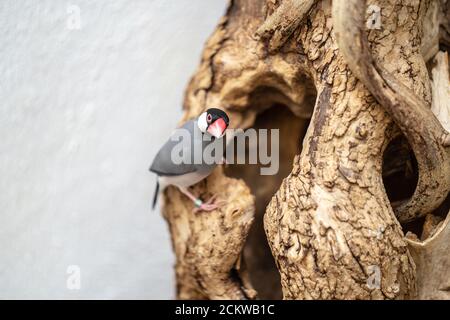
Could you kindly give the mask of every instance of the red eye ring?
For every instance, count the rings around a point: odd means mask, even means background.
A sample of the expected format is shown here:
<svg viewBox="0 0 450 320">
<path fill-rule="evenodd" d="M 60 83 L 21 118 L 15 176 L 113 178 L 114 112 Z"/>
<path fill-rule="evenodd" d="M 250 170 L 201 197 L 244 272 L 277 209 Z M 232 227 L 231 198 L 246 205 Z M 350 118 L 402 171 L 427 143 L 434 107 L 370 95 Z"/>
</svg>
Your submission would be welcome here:
<svg viewBox="0 0 450 320">
<path fill-rule="evenodd" d="M 207 116 L 207 121 L 209 124 L 212 120 L 212 116 L 213 115 L 209 114 Z"/>
</svg>

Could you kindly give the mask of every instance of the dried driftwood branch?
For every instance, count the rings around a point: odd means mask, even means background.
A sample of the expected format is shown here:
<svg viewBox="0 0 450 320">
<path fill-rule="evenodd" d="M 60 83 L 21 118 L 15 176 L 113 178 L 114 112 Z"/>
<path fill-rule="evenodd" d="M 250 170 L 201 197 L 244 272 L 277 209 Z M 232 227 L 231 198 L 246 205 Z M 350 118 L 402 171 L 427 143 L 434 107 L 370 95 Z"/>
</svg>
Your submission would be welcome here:
<svg viewBox="0 0 450 320">
<path fill-rule="evenodd" d="M 429 223 L 424 225 L 424 231 L 422 236 L 426 239 L 422 241 L 411 235 L 407 235 L 408 246 L 411 253 L 417 266 L 418 294 L 418 299 L 450 299 L 450 213 L 449 212 L 442 222 L 439 216 L 429 215 Z M 439 52 L 434 59 L 435 66 L 432 70 L 432 85 L 433 97 L 432 110 L 445 129 L 450 130 L 450 88 L 449 77 L 448 56 L 446 52 Z"/>
<path fill-rule="evenodd" d="M 383 19 L 382 29 L 365 32 L 364 26 L 365 1 L 333 1 L 333 19 L 331 0 L 297 1 L 234 0 L 206 45 L 200 65 L 186 91 L 184 120 L 195 117 L 209 106 L 221 106 L 231 115 L 231 127 L 251 128 L 268 108 L 278 109 L 285 105 L 300 119 L 311 118 L 306 134 L 294 134 L 298 142 L 281 145 L 296 154 L 291 171 L 279 187 L 274 183 L 259 186 L 268 190 L 250 192 L 249 186 L 257 183 L 227 177 L 221 167 L 205 181 L 192 188 L 195 194 L 208 196 L 215 192 L 229 203 L 225 207 L 207 214 L 193 215 L 190 201 L 173 188 L 166 190 L 164 212 L 169 224 L 177 260 L 176 271 L 179 298 L 254 298 L 256 293 L 251 286 L 252 270 L 245 271 L 242 253 L 252 222 L 262 218 L 253 205 L 264 206 L 262 194 L 275 193 L 267 207 L 264 218 L 264 226 L 272 254 L 280 273 L 283 296 L 287 299 L 399 299 L 416 297 L 416 266 L 408 249 L 416 245 L 406 241 L 400 224 L 393 211 L 382 181 L 383 153 L 388 145 L 399 133 L 398 126 L 412 145 L 419 164 L 419 183 L 411 199 L 396 209 L 400 221 L 407 221 L 428 213 L 442 202 L 449 190 L 449 158 L 445 135 L 446 123 L 439 114 L 445 114 L 440 102 L 443 96 L 444 71 L 433 71 L 433 108 L 441 122 L 430 111 L 432 92 L 424 57 L 428 60 L 436 51 L 435 26 L 430 22 L 436 9 L 430 0 L 378 0 Z M 425 279 L 424 251 L 411 249 L 417 260 L 419 296 L 428 297 L 423 288 L 436 287 Z M 436 229 L 432 215 L 427 215 L 427 234 L 447 242 L 448 227 Z M 251 170 L 235 168 L 233 176 L 252 180 Z M 293 124 L 293 116 L 281 118 L 280 127 L 302 128 Z M 271 291 L 256 277 L 252 284 L 262 292 Z M 433 248 L 433 261 L 440 262 L 440 245 Z M 302 143 L 301 152 L 293 148 Z M 259 241 L 247 241 L 255 247 Z"/>
<path fill-rule="evenodd" d="M 249 282 L 246 272 L 242 267 L 240 258 L 247 234 L 254 218 L 254 199 L 243 182 L 223 176 L 222 168 L 217 168 L 207 180 L 197 185 L 193 191 L 198 194 L 210 198 L 214 193 L 229 200 L 223 207 L 212 214 L 208 213 L 195 214 L 193 204 L 185 200 L 183 195 L 174 188 L 171 188 L 166 192 L 164 214 L 168 222 L 172 237 L 174 250 L 177 257 L 176 272 L 177 280 L 177 295 L 181 299 L 251 299 L 256 297 L 256 293 Z"/>
<path fill-rule="evenodd" d="M 297 70 L 302 61 L 294 52 L 285 56 L 264 57 L 263 45 L 254 39 L 254 33 L 263 20 L 262 9 L 265 0 L 232 0 L 226 14 L 205 46 L 200 66 L 187 88 L 184 107 L 186 112 L 183 121 L 197 116 L 211 105 L 224 108 L 230 116 L 232 128 L 248 128 L 253 125 L 257 114 L 274 105 L 281 104 L 288 106 L 291 111 L 300 118 L 310 118 L 312 106 L 304 102 L 311 96 L 314 97 L 314 92 L 307 92 L 305 77 Z M 218 299 L 255 298 L 255 293 L 252 289 L 245 272 L 235 272 L 239 266 L 245 265 L 241 255 L 253 218 L 250 213 L 254 208 L 254 200 L 247 185 L 241 180 L 228 178 L 221 170 L 194 188 L 192 192 L 199 196 L 209 197 L 210 193 L 217 193 L 219 200 L 225 200 L 228 204 L 210 213 L 195 215 L 191 213 L 192 206 L 189 200 L 175 189 L 169 188 L 165 194 L 163 212 L 169 224 L 176 255 L 177 297 L 183 299 Z M 262 287 L 272 282 L 258 280 L 256 286 Z M 238 175 L 243 176 L 247 168 L 238 169 Z M 273 265 L 273 260 L 270 254 L 266 257 Z M 225 190 L 220 190 L 217 185 L 226 186 Z M 245 284 L 244 289 L 240 289 L 240 284 Z M 265 290 L 274 292 L 274 287 Z M 221 221 L 229 221 L 225 225 Z"/>
<path fill-rule="evenodd" d="M 414 194 L 410 200 L 396 208 L 397 215 L 401 222 L 408 222 L 430 212 L 438 207 L 446 197 L 450 189 L 450 149 L 448 144 L 449 134 L 443 127 L 431 111 L 430 107 L 419 97 L 415 93 L 384 69 L 384 67 L 373 59 L 365 30 L 366 0 L 335 0 L 333 4 L 333 15 L 336 38 L 341 52 L 353 73 L 358 77 L 393 118 L 410 143 L 415 153 L 419 167 L 419 180 Z"/>
<path fill-rule="evenodd" d="M 435 66 L 432 70 L 432 84 L 433 100 L 431 109 L 438 119 L 444 128 L 448 131 L 450 131 L 450 90 L 449 77 L 448 56 L 448 52 L 439 52 L 435 57 Z"/>
<path fill-rule="evenodd" d="M 272 15 L 268 17 L 258 29 L 256 33 L 257 36 L 264 39 L 270 38 L 269 43 L 269 50 L 274 51 L 279 49 L 287 40 L 297 28 L 306 14 L 317 0 L 284 0 Z"/>
<path fill-rule="evenodd" d="M 446 300 L 450 299 L 450 279 L 449 275 L 450 265 L 450 235 L 450 214 L 447 214 L 447 218 L 436 227 L 433 231 L 433 235 L 424 241 L 412 238 L 407 238 L 408 246 L 411 253 L 417 266 L 418 294 L 418 299 L 442 299 Z"/>
</svg>

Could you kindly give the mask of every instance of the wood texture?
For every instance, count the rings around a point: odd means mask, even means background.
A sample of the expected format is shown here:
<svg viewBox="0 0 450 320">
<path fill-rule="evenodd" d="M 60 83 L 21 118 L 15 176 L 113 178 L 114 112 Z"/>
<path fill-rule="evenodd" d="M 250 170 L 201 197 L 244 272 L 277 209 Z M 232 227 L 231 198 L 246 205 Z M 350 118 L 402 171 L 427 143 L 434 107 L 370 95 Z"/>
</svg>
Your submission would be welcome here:
<svg viewBox="0 0 450 320">
<path fill-rule="evenodd" d="M 446 198 L 450 185 L 450 168 L 446 112 L 448 85 L 442 55 L 436 57 L 439 68 L 433 70 L 433 83 L 429 78 L 426 62 L 436 54 L 436 33 L 442 34 L 445 18 L 440 19 L 440 31 L 431 20 L 443 10 L 430 0 L 380 0 L 367 3 L 381 7 L 381 29 L 365 30 L 366 9 L 365 1 L 294 1 L 232 0 L 225 15 L 204 48 L 201 62 L 186 91 L 183 121 L 193 118 L 210 106 L 221 107 L 230 114 L 232 128 L 258 127 L 258 120 L 270 107 L 271 113 L 286 106 L 304 125 L 309 121 L 306 133 L 298 126 L 292 137 L 295 143 L 281 142 L 291 162 L 282 166 L 285 177 L 278 175 L 260 184 L 255 169 L 217 169 L 214 174 L 193 188 L 194 193 L 206 198 L 215 193 L 228 203 L 217 211 L 194 215 L 189 200 L 174 189 L 166 190 L 164 214 L 169 224 L 176 255 L 177 297 L 183 299 L 202 298 L 251 299 L 258 296 L 249 279 L 257 282 L 261 297 L 269 299 L 273 281 L 259 283 L 264 273 L 256 269 L 259 261 L 268 266 L 261 232 L 252 235 L 245 246 L 252 224 L 261 231 L 262 209 L 270 198 L 264 217 L 264 229 L 279 275 L 284 299 L 401 299 L 444 296 L 424 293 L 436 289 L 437 281 L 427 279 L 430 275 L 422 246 L 405 239 L 401 223 L 412 221 L 420 223 L 420 217 L 432 213 Z M 418 184 L 412 198 L 403 200 L 394 210 L 387 196 L 382 177 L 383 155 L 386 148 L 402 132 L 414 151 L 418 164 Z M 436 262 L 447 261 L 443 250 L 448 228 L 436 226 L 443 221 L 429 217 L 423 229 L 434 245 L 428 245 Z M 394 167 L 405 165 L 407 159 L 399 154 L 398 160 Z M 439 274 L 444 277 L 450 273 L 445 263 Z M 246 269 L 242 253 L 244 247 L 250 268 Z M 284 120 L 278 125 L 287 127 L 297 122 Z M 267 274 L 274 280 L 273 269 L 268 268 Z"/>
</svg>

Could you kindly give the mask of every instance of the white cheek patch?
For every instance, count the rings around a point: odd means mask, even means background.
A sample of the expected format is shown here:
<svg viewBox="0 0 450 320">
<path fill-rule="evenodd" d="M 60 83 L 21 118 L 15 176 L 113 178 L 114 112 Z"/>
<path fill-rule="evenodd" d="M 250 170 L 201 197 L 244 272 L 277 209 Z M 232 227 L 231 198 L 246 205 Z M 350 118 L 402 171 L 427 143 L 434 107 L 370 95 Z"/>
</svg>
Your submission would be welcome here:
<svg viewBox="0 0 450 320">
<path fill-rule="evenodd" d="M 206 118 L 207 118 L 207 113 L 205 112 L 201 114 L 198 119 L 197 122 L 199 129 L 204 133 L 206 132 L 208 125 Z"/>
</svg>

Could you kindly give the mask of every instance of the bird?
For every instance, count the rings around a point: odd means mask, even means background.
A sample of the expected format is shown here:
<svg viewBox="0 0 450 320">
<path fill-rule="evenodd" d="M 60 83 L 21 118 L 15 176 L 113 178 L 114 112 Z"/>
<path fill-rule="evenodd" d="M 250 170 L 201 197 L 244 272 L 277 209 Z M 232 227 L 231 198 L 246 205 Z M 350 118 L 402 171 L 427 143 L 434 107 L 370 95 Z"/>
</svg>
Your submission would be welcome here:
<svg viewBox="0 0 450 320">
<path fill-rule="evenodd" d="M 214 169 L 219 163 L 213 163 L 205 162 L 203 158 L 203 150 L 214 142 L 219 143 L 223 143 L 225 132 L 229 125 L 229 118 L 225 111 L 218 108 L 209 108 L 197 118 L 187 122 L 179 128 L 186 130 L 190 137 L 190 143 L 182 149 L 189 154 L 189 158 L 187 162 L 177 163 L 172 159 L 172 155 L 179 141 L 179 132 L 176 139 L 177 130 L 173 133 L 165 144 L 158 151 L 151 165 L 149 170 L 157 175 L 157 180 L 153 202 L 153 210 L 156 204 L 160 190 L 163 191 L 167 186 L 171 185 L 175 186 L 194 203 L 195 207 L 194 211 L 211 211 L 217 209 L 219 205 L 215 202 L 215 196 L 205 202 L 193 195 L 188 188 L 209 176 Z M 201 161 L 194 161 L 194 150 L 196 146 L 201 149 L 201 153 L 202 157 Z M 225 163 L 223 159 L 221 163 Z"/>
</svg>

